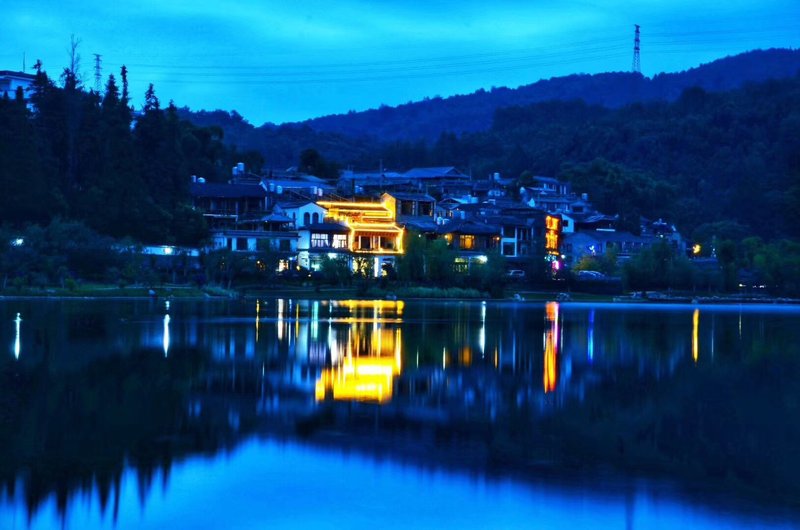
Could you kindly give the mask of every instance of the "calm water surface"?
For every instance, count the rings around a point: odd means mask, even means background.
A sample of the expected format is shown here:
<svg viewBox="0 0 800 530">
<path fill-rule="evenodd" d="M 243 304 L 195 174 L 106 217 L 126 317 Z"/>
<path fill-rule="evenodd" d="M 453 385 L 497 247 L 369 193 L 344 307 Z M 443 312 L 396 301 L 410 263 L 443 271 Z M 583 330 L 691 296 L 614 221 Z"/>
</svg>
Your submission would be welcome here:
<svg viewBox="0 0 800 530">
<path fill-rule="evenodd" d="M 0 528 L 365 528 L 443 528 L 800 528 L 795 500 L 800 406 L 797 388 L 800 308 L 775 306 L 690 306 L 338 301 L 270 299 L 254 301 L 0 301 Z M 643 470 L 626 464 L 650 459 L 663 464 Z M 677 478 L 664 475 L 664 458 L 680 471 Z"/>
</svg>

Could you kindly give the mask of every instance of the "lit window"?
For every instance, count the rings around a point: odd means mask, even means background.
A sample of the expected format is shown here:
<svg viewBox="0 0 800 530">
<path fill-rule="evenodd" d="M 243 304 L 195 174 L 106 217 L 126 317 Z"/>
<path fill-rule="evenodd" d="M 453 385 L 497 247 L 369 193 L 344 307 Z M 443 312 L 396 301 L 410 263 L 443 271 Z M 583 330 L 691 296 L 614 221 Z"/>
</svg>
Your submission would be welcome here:
<svg viewBox="0 0 800 530">
<path fill-rule="evenodd" d="M 330 246 L 328 236 L 327 234 L 319 234 L 315 233 L 311 235 L 311 248 L 326 248 Z"/>
<path fill-rule="evenodd" d="M 472 235 L 461 235 L 459 238 L 459 247 L 464 250 L 470 250 L 475 248 L 475 237 Z"/>
<path fill-rule="evenodd" d="M 347 248 L 347 234 L 334 234 L 332 248 Z"/>
</svg>

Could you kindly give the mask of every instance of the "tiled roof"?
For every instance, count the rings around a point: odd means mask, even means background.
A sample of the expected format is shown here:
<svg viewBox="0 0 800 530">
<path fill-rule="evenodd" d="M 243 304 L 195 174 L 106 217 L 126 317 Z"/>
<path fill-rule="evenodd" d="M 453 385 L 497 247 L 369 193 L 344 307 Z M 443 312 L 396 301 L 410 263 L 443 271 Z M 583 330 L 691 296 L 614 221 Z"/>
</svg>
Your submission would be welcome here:
<svg viewBox="0 0 800 530">
<path fill-rule="evenodd" d="M 190 195 L 194 197 L 234 198 L 264 198 L 267 194 L 266 190 L 259 185 L 237 184 L 205 183 L 190 183 Z"/>
<path fill-rule="evenodd" d="M 439 226 L 437 231 L 441 234 L 454 233 L 478 235 L 494 235 L 498 234 L 502 231 L 499 226 L 475 222 L 467 220 L 454 220 Z"/>
<path fill-rule="evenodd" d="M 403 201 L 416 201 L 433 202 L 435 199 L 431 196 L 427 194 L 416 193 L 390 192 L 389 195 L 396 199 Z"/>
<path fill-rule="evenodd" d="M 408 171 L 404 175 L 405 177 L 421 179 L 430 178 L 450 177 L 461 178 L 469 178 L 468 176 L 461 173 L 454 167 L 451 166 L 447 167 L 432 167 L 414 168 Z"/>
<path fill-rule="evenodd" d="M 343 224 L 332 222 L 321 222 L 308 225 L 303 229 L 316 232 L 341 233 L 350 233 L 350 228 Z"/>
</svg>

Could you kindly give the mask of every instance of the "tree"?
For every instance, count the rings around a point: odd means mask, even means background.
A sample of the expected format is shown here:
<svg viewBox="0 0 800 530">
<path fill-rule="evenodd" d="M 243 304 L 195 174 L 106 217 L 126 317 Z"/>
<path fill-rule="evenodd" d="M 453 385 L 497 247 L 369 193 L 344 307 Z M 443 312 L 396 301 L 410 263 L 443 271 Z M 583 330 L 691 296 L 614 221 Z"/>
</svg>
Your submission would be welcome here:
<svg viewBox="0 0 800 530">
<path fill-rule="evenodd" d="M 299 170 L 308 174 L 316 176 L 325 179 L 337 179 L 339 175 L 339 169 L 337 165 L 326 161 L 316 149 L 305 149 L 300 153 Z"/>
<path fill-rule="evenodd" d="M 353 275 L 346 258 L 331 258 L 324 256 L 320 268 L 323 282 L 333 285 L 349 285 L 352 281 Z"/>
<path fill-rule="evenodd" d="M 57 205 L 51 198 L 51 194 L 38 150 L 36 133 L 20 89 L 13 101 L 7 97 L 0 98 L 0 190 L 0 222 L 9 222 L 19 225 L 29 221 L 45 222 Z"/>
<path fill-rule="evenodd" d="M 481 291 L 487 292 L 493 297 L 498 298 L 503 296 L 506 282 L 506 258 L 496 251 L 487 253 L 486 258 L 486 262 L 475 265 L 470 274 L 478 279 Z"/>
<path fill-rule="evenodd" d="M 400 281 L 409 282 L 419 282 L 427 280 L 426 259 L 427 248 L 430 243 L 423 234 L 409 230 L 404 236 L 404 253 L 396 258 L 397 276 Z"/>
</svg>

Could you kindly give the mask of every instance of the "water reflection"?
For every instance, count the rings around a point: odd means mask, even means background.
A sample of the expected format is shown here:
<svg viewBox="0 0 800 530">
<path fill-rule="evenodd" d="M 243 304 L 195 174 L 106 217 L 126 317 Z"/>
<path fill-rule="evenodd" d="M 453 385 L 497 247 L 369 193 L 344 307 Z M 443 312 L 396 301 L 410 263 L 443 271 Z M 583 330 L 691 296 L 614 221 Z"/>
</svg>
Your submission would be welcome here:
<svg viewBox="0 0 800 530">
<path fill-rule="evenodd" d="M 320 401 L 330 398 L 337 400 L 348 400 L 371 401 L 382 403 L 391 400 L 393 389 L 393 378 L 401 373 L 401 363 L 398 346 L 398 355 L 391 357 L 369 356 L 362 357 L 354 356 L 349 352 L 342 362 L 331 368 L 323 369 L 316 384 L 316 399 Z M 397 330 L 398 336 L 401 330 Z"/>
<path fill-rule="evenodd" d="M 326 359 L 330 359 L 330 365 L 322 369 L 315 386 L 315 397 L 318 402 L 326 399 L 371 401 L 382 403 L 391 400 L 395 377 L 401 374 L 402 358 L 402 330 L 396 325 L 402 322 L 403 302 L 385 301 L 366 302 L 362 301 L 330 302 L 330 308 L 345 308 L 349 314 L 343 320 L 349 327 L 334 332 L 332 312 L 328 318 L 328 335 Z M 312 304 L 310 331 L 312 341 L 317 343 L 319 332 L 319 301 Z M 382 316 L 388 309 L 387 323 Z M 371 318 L 366 317 L 371 310 Z"/>
<path fill-rule="evenodd" d="M 164 356 L 167 357 L 169 349 L 170 341 L 170 333 L 169 331 L 170 315 L 165 313 L 163 323 L 163 346 Z"/>
<path fill-rule="evenodd" d="M 135 469 L 144 500 L 158 478 L 167 493 L 173 462 L 194 454 L 218 455 L 258 432 L 284 437 L 299 433 L 314 440 L 317 432 L 336 432 L 341 446 L 353 445 L 368 416 L 370 432 L 392 451 L 434 466 L 450 458 L 469 466 L 482 462 L 519 468 L 560 459 L 563 432 L 577 432 L 598 446 L 597 453 L 611 446 L 614 459 L 626 459 L 634 450 L 687 463 L 701 454 L 710 475 L 749 478 L 754 484 L 789 489 L 800 465 L 786 440 L 798 439 L 798 429 L 775 419 L 792 413 L 800 362 L 782 357 L 798 344 L 797 312 L 703 308 L 703 330 L 697 307 L 659 308 L 564 304 L 420 303 L 273 299 L 216 303 L 174 302 L 170 306 L 144 302 L 25 304 L 26 328 L 21 330 L 21 314 L 0 303 L 0 318 L 15 322 L 14 337 L 8 325 L 0 341 L 13 344 L 17 363 L 6 356 L 0 377 L 0 446 L 5 450 L 0 475 L 6 497 L 22 499 L 31 514 L 55 495 L 57 510 L 66 510 L 77 492 L 96 492 L 102 507 L 115 505 L 124 468 Z M 701 331 L 705 345 L 710 330 L 712 355 L 699 356 Z M 19 357 L 22 330 L 26 333 L 26 356 Z"/>
<path fill-rule="evenodd" d="M 546 306 L 546 321 L 548 325 L 545 330 L 544 335 L 544 363 L 543 384 L 544 392 L 547 393 L 555 390 L 557 383 L 557 369 L 556 365 L 557 361 L 559 333 L 559 318 L 558 313 L 559 307 L 557 302 L 549 302 Z"/>
<path fill-rule="evenodd" d="M 13 348 L 14 354 L 16 359 L 19 359 L 20 354 L 21 344 L 20 332 L 22 319 L 21 318 L 21 314 L 17 313 L 14 321 L 15 323 L 15 336 Z"/>
</svg>

